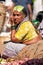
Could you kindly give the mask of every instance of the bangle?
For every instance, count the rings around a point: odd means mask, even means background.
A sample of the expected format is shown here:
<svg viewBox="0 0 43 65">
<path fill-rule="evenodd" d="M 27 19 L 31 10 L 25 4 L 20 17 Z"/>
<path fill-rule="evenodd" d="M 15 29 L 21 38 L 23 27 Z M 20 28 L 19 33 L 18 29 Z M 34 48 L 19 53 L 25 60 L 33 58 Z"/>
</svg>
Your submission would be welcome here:
<svg viewBox="0 0 43 65">
<path fill-rule="evenodd" d="M 16 26 L 11 26 L 11 30 L 15 30 L 16 28 Z"/>
</svg>

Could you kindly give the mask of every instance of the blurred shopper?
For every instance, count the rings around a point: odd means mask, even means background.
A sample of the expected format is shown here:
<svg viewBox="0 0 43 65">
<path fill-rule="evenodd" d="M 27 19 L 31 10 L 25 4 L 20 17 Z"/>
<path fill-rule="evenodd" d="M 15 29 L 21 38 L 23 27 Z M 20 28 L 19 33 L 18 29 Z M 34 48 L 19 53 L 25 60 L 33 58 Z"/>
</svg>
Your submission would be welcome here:
<svg viewBox="0 0 43 65">
<path fill-rule="evenodd" d="M 5 0 L 5 5 L 7 9 L 7 11 L 11 11 L 12 7 L 13 9 L 13 4 L 12 0 Z"/>
<path fill-rule="evenodd" d="M 6 32 L 6 31 L 9 32 L 11 27 L 11 25 L 9 21 L 10 21 L 10 16 L 12 12 L 13 7 L 13 3 L 12 0 L 5 0 L 4 5 L 6 8 L 6 17 L 4 26 L 3 31 Z"/>
<path fill-rule="evenodd" d="M 35 19 L 39 11 L 43 11 L 43 0 L 34 0 L 33 9 L 33 19 Z"/>
<path fill-rule="evenodd" d="M 36 19 L 39 20 L 40 24 L 39 23 L 38 29 L 43 39 L 43 11 L 40 11 L 38 14 Z"/>
<path fill-rule="evenodd" d="M 43 39 L 43 11 L 39 11 L 37 15 L 35 20 L 32 21 L 33 24 L 36 29 L 38 30 L 42 37 Z"/>
</svg>

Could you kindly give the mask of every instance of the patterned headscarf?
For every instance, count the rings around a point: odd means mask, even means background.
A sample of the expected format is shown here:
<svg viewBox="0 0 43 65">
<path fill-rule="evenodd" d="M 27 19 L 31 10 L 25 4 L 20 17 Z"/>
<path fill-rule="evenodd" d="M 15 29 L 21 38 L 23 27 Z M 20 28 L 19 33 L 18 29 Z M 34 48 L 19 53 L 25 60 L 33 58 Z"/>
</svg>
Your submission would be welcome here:
<svg viewBox="0 0 43 65">
<path fill-rule="evenodd" d="M 23 12 L 27 17 L 27 12 L 25 8 L 23 6 L 19 5 L 15 6 L 13 9 L 13 11 L 16 10 L 19 12 Z"/>
</svg>

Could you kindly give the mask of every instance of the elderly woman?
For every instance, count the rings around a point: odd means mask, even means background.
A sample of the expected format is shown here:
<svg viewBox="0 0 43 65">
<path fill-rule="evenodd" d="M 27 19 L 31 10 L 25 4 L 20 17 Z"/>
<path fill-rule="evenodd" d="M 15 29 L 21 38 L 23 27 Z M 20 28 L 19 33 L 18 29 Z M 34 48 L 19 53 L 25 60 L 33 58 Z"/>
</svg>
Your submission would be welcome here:
<svg viewBox="0 0 43 65">
<path fill-rule="evenodd" d="M 39 44 L 41 44 L 43 42 L 41 41 L 41 36 L 36 31 L 35 29 L 31 22 L 29 21 L 29 19 L 28 20 L 27 14 L 25 8 L 23 6 L 19 5 L 14 7 L 14 9 L 13 9 L 13 13 L 11 18 L 11 42 L 6 43 L 5 46 L 6 48 L 5 49 L 4 55 L 9 57 L 14 57 L 19 54 L 20 51 L 22 55 L 21 56 L 24 55 L 22 58 L 24 57 L 27 57 L 27 55 L 25 56 L 24 52 L 27 50 L 25 48 L 28 47 L 29 48 L 28 50 L 28 52 L 30 52 L 30 50 L 29 50 L 30 48 L 34 48 L 34 45 L 37 46 L 38 44 L 37 42 L 39 42 L 40 41 L 40 43 Z M 25 49 L 25 51 L 23 51 L 23 55 L 21 50 Z M 36 48 L 35 49 L 33 49 L 34 51 L 33 53 L 35 52 Z M 28 45 L 27 44 L 28 44 Z M 28 46 L 29 46 L 29 47 Z M 32 50 L 31 51 L 32 51 Z"/>
</svg>

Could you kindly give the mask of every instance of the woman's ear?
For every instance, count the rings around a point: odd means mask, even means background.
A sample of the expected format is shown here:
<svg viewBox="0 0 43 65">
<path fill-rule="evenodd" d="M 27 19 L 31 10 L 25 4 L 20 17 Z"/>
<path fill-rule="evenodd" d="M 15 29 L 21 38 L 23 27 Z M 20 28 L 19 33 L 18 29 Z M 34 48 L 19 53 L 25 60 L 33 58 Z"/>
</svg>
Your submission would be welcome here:
<svg viewBox="0 0 43 65">
<path fill-rule="evenodd" d="M 22 20 L 24 20 L 25 16 L 26 15 L 22 15 Z"/>
<path fill-rule="evenodd" d="M 23 19 L 27 16 L 22 12 Z"/>
</svg>

